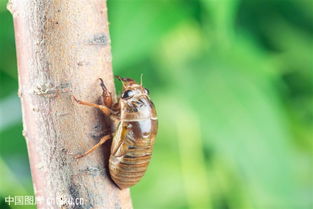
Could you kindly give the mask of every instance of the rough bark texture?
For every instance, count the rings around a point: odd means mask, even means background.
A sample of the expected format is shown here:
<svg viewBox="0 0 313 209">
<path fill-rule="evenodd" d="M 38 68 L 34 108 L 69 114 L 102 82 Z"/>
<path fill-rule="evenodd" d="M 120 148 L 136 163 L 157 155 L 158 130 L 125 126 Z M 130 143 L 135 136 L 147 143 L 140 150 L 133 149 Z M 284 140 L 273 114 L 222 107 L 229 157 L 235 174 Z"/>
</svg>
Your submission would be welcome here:
<svg viewBox="0 0 313 209">
<path fill-rule="evenodd" d="M 105 135 L 108 129 L 105 124 L 106 120 L 98 110 L 78 105 L 71 100 L 71 94 L 85 101 L 98 102 L 101 94 L 98 78 L 103 78 L 108 89 L 114 93 L 114 88 L 111 63 L 110 41 L 108 27 L 106 2 L 102 0 L 13 0 L 7 5 L 13 15 L 15 31 L 18 62 L 19 80 L 19 94 L 22 104 L 24 130 L 23 133 L 27 143 L 32 175 L 38 208 L 85 208 L 106 208 L 111 209 L 132 208 L 129 190 L 120 190 L 112 182 L 107 172 L 107 162 L 110 143 L 106 143 L 103 147 L 83 159 L 75 160 L 72 156 L 82 153 L 97 143 L 101 136 Z M 83 201 L 82 205 L 74 205 L 67 201 L 78 200 Z"/>
</svg>

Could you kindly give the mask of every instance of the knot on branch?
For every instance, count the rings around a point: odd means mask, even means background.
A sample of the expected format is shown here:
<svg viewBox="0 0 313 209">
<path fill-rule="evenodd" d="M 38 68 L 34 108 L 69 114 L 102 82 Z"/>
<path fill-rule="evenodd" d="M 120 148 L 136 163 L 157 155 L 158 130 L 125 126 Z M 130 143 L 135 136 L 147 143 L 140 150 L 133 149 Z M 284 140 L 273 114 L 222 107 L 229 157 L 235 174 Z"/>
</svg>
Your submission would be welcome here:
<svg viewBox="0 0 313 209">
<path fill-rule="evenodd" d="M 70 90 L 70 83 L 62 83 L 59 85 L 55 86 L 51 83 L 47 83 L 49 84 L 43 84 L 39 85 L 34 89 L 33 93 L 36 95 L 42 96 L 50 98 L 55 97 L 61 93 L 68 93 Z"/>
</svg>

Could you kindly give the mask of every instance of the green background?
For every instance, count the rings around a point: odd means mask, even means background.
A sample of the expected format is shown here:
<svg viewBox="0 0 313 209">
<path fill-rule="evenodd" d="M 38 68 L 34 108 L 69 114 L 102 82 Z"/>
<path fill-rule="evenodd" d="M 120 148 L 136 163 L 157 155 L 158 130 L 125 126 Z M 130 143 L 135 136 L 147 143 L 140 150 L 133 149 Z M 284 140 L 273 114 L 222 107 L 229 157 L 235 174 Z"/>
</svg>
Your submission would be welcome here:
<svg viewBox="0 0 313 209">
<path fill-rule="evenodd" d="M 313 164 L 312 160 L 313 98 L 313 1 L 309 0 L 175 0 L 155 0 L 151 1 L 125 0 L 108 0 L 114 74 L 139 79 L 140 73 L 144 73 L 144 84 L 150 91 L 158 112 L 160 125 L 152 162 L 143 180 L 131 189 L 133 204 L 136 209 L 313 209 Z M 17 95 L 17 71 L 12 17 L 5 7 L 6 1 L 0 0 L 0 148 L 0 208 L 12 208 L 16 209 L 33 208 L 26 206 L 7 206 L 4 202 L 5 196 L 26 195 L 33 194 L 26 147 L 22 134 L 22 127 L 19 101 Z"/>
</svg>

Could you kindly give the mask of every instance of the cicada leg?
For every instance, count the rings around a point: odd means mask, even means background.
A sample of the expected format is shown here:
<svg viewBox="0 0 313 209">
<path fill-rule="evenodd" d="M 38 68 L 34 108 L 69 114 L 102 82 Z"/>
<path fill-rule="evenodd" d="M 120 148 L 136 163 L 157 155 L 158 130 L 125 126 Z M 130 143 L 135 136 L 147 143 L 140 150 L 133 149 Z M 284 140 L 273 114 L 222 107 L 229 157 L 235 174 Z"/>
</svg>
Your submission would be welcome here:
<svg viewBox="0 0 313 209">
<path fill-rule="evenodd" d="M 76 99 L 73 95 L 72 98 L 79 104 L 80 104 L 93 107 L 100 109 L 105 115 L 109 116 L 112 112 L 112 110 L 106 106 L 104 105 L 100 105 L 84 101 L 83 101 Z"/>
<path fill-rule="evenodd" d="M 80 155 L 76 155 L 75 158 L 76 159 L 78 159 L 84 157 L 89 154 L 95 150 L 100 146 L 106 142 L 108 140 L 112 138 L 111 135 L 107 135 L 103 137 L 102 137 L 99 142 L 90 149 L 84 153 Z"/>
<path fill-rule="evenodd" d="M 113 103 L 112 99 L 112 95 L 111 92 L 109 92 L 104 83 L 102 78 L 99 78 L 100 82 L 100 86 L 101 86 L 103 92 L 102 95 L 103 104 L 109 108 L 112 108 L 112 103 Z"/>
</svg>

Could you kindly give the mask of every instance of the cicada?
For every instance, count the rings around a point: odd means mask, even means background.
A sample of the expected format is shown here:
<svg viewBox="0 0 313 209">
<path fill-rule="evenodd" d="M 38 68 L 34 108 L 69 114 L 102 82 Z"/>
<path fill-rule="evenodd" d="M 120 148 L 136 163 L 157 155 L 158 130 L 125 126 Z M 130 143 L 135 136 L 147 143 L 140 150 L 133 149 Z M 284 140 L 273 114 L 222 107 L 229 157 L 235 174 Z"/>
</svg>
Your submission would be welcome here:
<svg viewBox="0 0 313 209">
<path fill-rule="evenodd" d="M 155 138 L 157 134 L 158 122 L 156 110 L 154 105 L 149 96 L 149 90 L 143 87 L 142 83 L 138 84 L 133 79 L 116 76 L 122 83 L 123 87 L 121 96 L 116 103 L 113 103 L 112 95 L 107 89 L 102 79 L 99 80 L 103 91 L 102 98 L 104 103 L 101 105 L 83 101 L 77 99 L 73 96 L 74 100 L 79 104 L 94 107 L 100 109 L 105 115 L 111 119 L 112 125 L 111 133 L 102 137 L 98 143 L 82 155 L 78 155 L 74 158 L 80 158 L 86 156 L 107 141 L 112 139 L 111 150 L 109 161 L 109 172 L 112 179 L 119 188 L 122 189 L 130 187 L 136 184 L 143 176 L 151 159 Z"/>
</svg>

